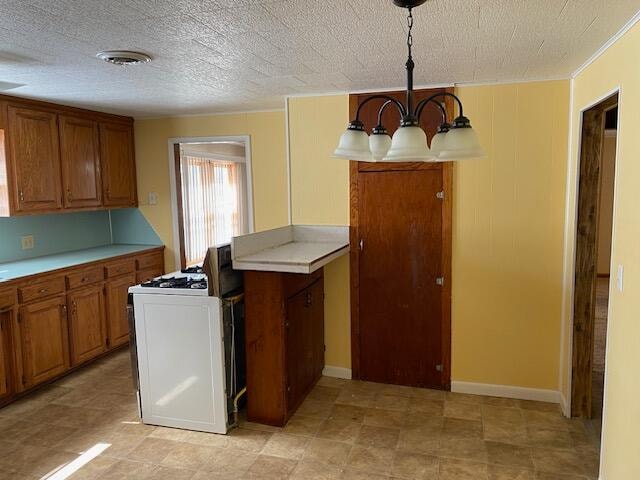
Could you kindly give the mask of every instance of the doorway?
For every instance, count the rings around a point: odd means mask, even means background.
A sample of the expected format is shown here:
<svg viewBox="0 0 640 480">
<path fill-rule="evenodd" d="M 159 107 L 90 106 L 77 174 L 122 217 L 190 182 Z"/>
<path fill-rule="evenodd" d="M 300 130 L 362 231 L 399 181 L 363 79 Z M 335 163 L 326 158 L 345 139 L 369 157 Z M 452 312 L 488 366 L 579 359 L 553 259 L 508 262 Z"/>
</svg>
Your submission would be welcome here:
<svg viewBox="0 0 640 480">
<path fill-rule="evenodd" d="M 450 389 L 451 303 L 451 261 L 452 165 L 448 163 L 378 163 L 350 162 L 350 208 L 351 278 L 352 378 L 382 383 L 441 389 Z M 374 100 L 363 107 L 360 118 L 369 132 L 377 124 L 377 112 L 384 100 Z M 435 132 L 442 119 L 442 111 L 429 107 L 420 120 L 425 132 Z M 397 110 L 386 109 L 382 118 L 391 135 L 400 121 Z M 450 89 L 416 90 L 415 101 Z M 351 96 L 352 119 L 358 104 L 372 94 Z M 405 92 L 384 92 L 401 100 Z M 445 107 L 450 118 L 453 105 L 447 101 Z"/>
<path fill-rule="evenodd" d="M 574 298 L 572 382 L 571 416 L 583 418 L 598 443 L 601 433 L 606 355 L 606 337 L 608 322 L 608 302 L 610 287 L 611 249 L 613 229 L 613 216 L 618 118 L 618 93 L 583 112 L 578 195 Z"/>
<path fill-rule="evenodd" d="M 172 207 L 174 215 L 174 245 L 176 245 L 176 265 L 183 269 L 201 263 L 209 247 L 230 242 L 232 237 L 253 232 L 253 217 L 250 150 L 248 137 L 209 137 L 174 139 L 169 140 L 172 187 Z"/>
</svg>

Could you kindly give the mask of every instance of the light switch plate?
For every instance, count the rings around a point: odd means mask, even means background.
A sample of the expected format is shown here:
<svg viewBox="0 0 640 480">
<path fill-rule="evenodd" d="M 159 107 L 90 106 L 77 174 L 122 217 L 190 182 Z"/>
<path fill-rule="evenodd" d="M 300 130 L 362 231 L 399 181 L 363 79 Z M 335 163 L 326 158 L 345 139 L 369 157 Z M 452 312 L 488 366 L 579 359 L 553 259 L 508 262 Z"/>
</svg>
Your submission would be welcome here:
<svg viewBox="0 0 640 480">
<path fill-rule="evenodd" d="M 617 286 L 617 288 L 619 292 L 623 292 L 624 280 L 624 266 L 622 265 L 618 265 L 617 276 L 616 280 Z"/>
<path fill-rule="evenodd" d="M 33 235 L 26 235 L 21 237 L 21 246 L 23 250 L 32 249 L 34 248 L 34 239 Z"/>
<path fill-rule="evenodd" d="M 159 196 L 157 192 L 149 192 L 148 197 L 148 204 L 151 205 L 156 205 L 158 202 Z"/>
</svg>

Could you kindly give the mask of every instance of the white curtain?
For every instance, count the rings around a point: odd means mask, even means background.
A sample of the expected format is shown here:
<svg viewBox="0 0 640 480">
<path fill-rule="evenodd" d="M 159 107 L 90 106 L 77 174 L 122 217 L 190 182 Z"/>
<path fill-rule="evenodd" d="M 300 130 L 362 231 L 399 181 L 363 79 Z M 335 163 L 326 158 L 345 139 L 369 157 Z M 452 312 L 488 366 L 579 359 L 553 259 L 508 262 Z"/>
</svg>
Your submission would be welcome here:
<svg viewBox="0 0 640 480">
<path fill-rule="evenodd" d="M 185 257 L 188 266 L 202 261 L 208 248 L 217 244 L 230 242 L 231 237 L 248 233 L 246 181 L 245 165 L 242 163 L 191 156 L 182 156 L 181 161 L 184 236 Z"/>
</svg>

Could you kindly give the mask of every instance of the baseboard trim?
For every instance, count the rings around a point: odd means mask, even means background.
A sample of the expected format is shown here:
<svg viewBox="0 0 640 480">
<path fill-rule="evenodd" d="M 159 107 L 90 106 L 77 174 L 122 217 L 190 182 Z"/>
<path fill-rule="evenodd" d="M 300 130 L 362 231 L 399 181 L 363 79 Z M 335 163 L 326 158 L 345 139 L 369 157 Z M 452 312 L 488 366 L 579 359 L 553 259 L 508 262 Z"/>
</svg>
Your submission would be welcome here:
<svg viewBox="0 0 640 480">
<path fill-rule="evenodd" d="M 560 404 L 562 412 L 563 413 L 565 417 L 570 418 L 571 416 L 571 408 L 566 397 L 565 396 L 562 392 L 558 392 L 560 393 Z"/>
<path fill-rule="evenodd" d="M 348 379 L 348 380 L 352 379 L 352 370 L 347 368 L 326 365 L 323 370 L 322 374 L 325 376 L 344 379 Z"/>
<path fill-rule="evenodd" d="M 502 385 L 476 383 L 460 381 L 451 381 L 451 391 L 458 393 L 472 394 L 490 396 L 537 401 L 561 404 L 561 395 L 559 391 L 512 386 Z"/>
</svg>

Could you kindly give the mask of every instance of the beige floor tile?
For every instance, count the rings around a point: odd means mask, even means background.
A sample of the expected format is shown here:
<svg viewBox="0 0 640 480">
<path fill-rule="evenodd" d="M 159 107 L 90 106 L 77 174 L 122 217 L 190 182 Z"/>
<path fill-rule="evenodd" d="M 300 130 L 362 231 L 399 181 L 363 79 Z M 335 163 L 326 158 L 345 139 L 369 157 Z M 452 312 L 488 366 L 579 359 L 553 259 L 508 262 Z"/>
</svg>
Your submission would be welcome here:
<svg viewBox="0 0 640 480">
<path fill-rule="evenodd" d="M 328 419 L 320 427 L 317 434 L 318 437 L 353 444 L 358 436 L 362 427 L 360 423 L 351 422 L 349 421 Z"/>
<path fill-rule="evenodd" d="M 319 462 L 329 465 L 341 467 L 345 464 L 352 448 L 352 446 L 346 443 L 323 439 L 319 438 L 315 438 L 310 442 L 305 451 L 303 458 L 306 460 Z"/>
<path fill-rule="evenodd" d="M 394 411 L 405 412 L 408 410 L 410 402 L 410 397 L 406 396 L 393 395 L 384 393 L 378 393 L 374 398 L 371 405 L 373 408 Z"/>
<path fill-rule="evenodd" d="M 412 428 L 405 428 L 400 431 L 397 448 L 400 450 L 417 453 L 430 454 L 435 454 L 439 452 L 441 437 L 440 427 L 437 431 L 429 427 L 414 427 Z"/>
<path fill-rule="evenodd" d="M 446 396 L 446 392 L 442 390 L 437 390 L 422 388 L 411 388 L 409 392 L 409 397 L 419 398 L 425 400 L 435 400 L 444 401 Z"/>
<path fill-rule="evenodd" d="M 488 478 L 487 465 L 485 464 L 466 460 L 446 459 L 440 459 L 439 466 L 439 473 L 438 480 L 487 480 Z"/>
<path fill-rule="evenodd" d="M 209 477 L 201 477 L 204 478 L 242 478 L 249 468 L 257 459 L 258 455 L 254 453 L 245 451 L 230 449 L 226 449 L 221 454 L 213 457 L 210 463 L 203 466 L 201 470 L 210 474 Z"/>
<path fill-rule="evenodd" d="M 531 446 L 538 447 L 549 448 L 570 449 L 574 447 L 574 441 L 570 432 L 559 430 L 553 430 L 538 428 L 529 428 L 527 432 L 528 436 L 528 442 Z"/>
<path fill-rule="evenodd" d="M 433 415 L 426 413 L 410 413 L 405 416 L 403 427 L 410 428 L 420 427 L 427 429 L 431 429 L 435 432 L 440 433 L 442 429 L 444 421 L 444 417 L 439 415 Z"/>
<path fill-rule="evenodd" d="M 580 455 L 575 450 L 544 449 L 542 448 L 532 448 L 532 455 L 533 461 L 537 471 L 544 472 L 562 474 L 584 474 L 584 462 Z"/>
<path fill-rule="evenodd" d="M 466 439 L 453 437 L 443 437 L 440 443 L 439 455 L 443 457 L 457 458 L 486 463 L 488 459 L 488 455 L 487 448 L 483 440 Z"/>
<path fill-rule="evenodd" d="M 316 435 L 325 420 L 321 418 L 313 417 L 307 417 L 296 414 L 290 419 L 285 427 L 284 426 L 283 432 L 289 434 L 299 435 L 312 437 Z M 334 418 L 331 415 L 329 419 Z"/>
<path fill-rule="evenodd" d="M 350 380 L 337 378 L 333 377 L 322 376 L 319 380 L 317 384 L 319 386 L 323 386 L 337 388 L 342 388 L 346 385 L 350 383 Z"/>
<path fill-rule="evenodd" d="M 488 463 L 502 465 L 532 469 L 534 468 L 530 448 L 522 446 L 488 441 L 489 442 L 485 442 L 488 454 Z"/>
<path fill-rule="evenodd" d="M 523 410 L 523 415 L 527 424 L 531 428 L 550 429 L 570 431 L 570 422 L 559 413 L 555 412 L 540 411 L 534 410 Z"/>
<path fill-rule="evenodd" d="M 371 408 L 367 408 L 366 411 L 363 422 L 366 425 L 371 426 L 391 428 L 398 428 L 403 427 L 409 414 L 405 412 L 396 411 Z"/>
<path fill-rule="evenodd" d="M 349 421 L 359 423 L 363 423 L 366 415 L 369 410 L 368 408 L 349 405 L 335 404 L 330 414 L 329 419 Z"/>
<path fill-rule="evenodd" d="M 68 480 L 96 480 L 101 476 L 119 460 L 117 459 L 100 455 L 84 465 L 70 476 Z"/>
<path fill-rule="evenodd" d="M 426 399 L 417 397 L 412 397 L 410 401 L 409 408 L 409 414 L 417 413 L 428 414 L 436 416 L 442 416 L 444 409 L 444 402 L 441 400 Z"/>
<path fill-rule="evenodd" d="M 444 406 L 444 416 L 447 417 L 471 420 L 481 420 L 481 405 L 477 404 L 454 401 L 450 401 L 446 400 Z"/>
<path fill-rule="evenodd" d="M 260 455 L 249 468 L 245 477 L 252 480 L 256 479 L 273 480 L 283 480 L 288 478 L 296 466 L 297 462 L 293 460 L 283 458 L 264 455 Z"/>
<path fill-rule="evenodd" d="M 445 397 L 446 401 L 451 402 L 455 402 L 479 405 L 483 403 L 483 402 L 486 397 L 479 395 L 466 394 L 451 392 L 446 392 Z"/>
<path fill-rule="evenodd" d="M 307 398 L 319 401 L 328 402 L 334 403 L 341 392 L 341 388 L 332 387 L 320 385 L 316 385 L 309 394 Z"/>
<path fill-rule="evenodd" d="M 520 445 L 526 445 L 529 443 L 529 439 L 525 422 L 523 420 L 519 423 L 514 423 L 510 421 L 490 419 L 483 419 L 483 437 L 485 440 Z"/>
<path fill-rule="evenodd" d="M 175 468 L 194 470 L 198 470 L 212 463 L 221 453 L 221 448 L 179 442 L 171 448 L 166 456 L 160 462 L 163 466 Z"/>
<path fill-rule="evenodd" d="M 498 420 L 514 423 L 521 423 L 524 419 L 521 409 L 501 406 L 483 404 L 481 411 L 483 419 Z"/>
<path fill-rule="evenodd" d="M 580 475 L 566 474 L 562 474 L 542 472 L 537 472 L 535 476 L 535 480 L 592 480 L 585 476 Z"/>
<path fill-rule="evenodd" d="M 228 444 L 230 448 L 249 451 L 255 453 L 259 453 L 272 435 L 272 433 L 264 432 L 256 430 L 242 428 L 238 428 L 233 430 L 227 435 L 228 439 Z"/>
<path fill-rule="evenodd" d="M 73 460 L 77 458 L 77 455 L 67 452 L 50 449 L 46 449 L 38 455 L 30 460 L 31 461 L 24 462 L 18 470 L 18 472 L 27 475 L 32 475 L 39 478 L 46 477 L 50 474 L 58 470 Z M 34 448 L 29 446 L 28 448 Z"/>
<path fill-rule="evenodd" d="M 181 442 L 184 442 L 190 436 L 191 431 L 175 428 L 160 427 L 156 427 L 148 436 L 152 438 L 156 438 Z"/>
<path fill-rule="evenodd" d="M 495 397 L 485 396 L 487 397 L 482 397 L 482 404 L 485 405 L 504 407 L 514 408 L 518 408 L 517 400 L 509 398 Z"/>
<path fill-rule="evenodd" d="M 4 441 L 20 443 L 21 442 L 35 434 L 42 429 L 43 425 L 37 423 L 18 421 L 10 424 L 3 429 L 1 439 Z"/>
<path fill-rule="evenodd" d="M 307 398 L 303 402 L 298 409 L 296 413 L 300 415 L 325 419 L 330 416 L 334 407 L 334 402 L 320 401 L 316 400 Z"/>
<path fill-rule="evenodd" d="M 261 455 L 265 455 L 290 459 L 297 460 L 301 459 L 311 439 L 311 438 L 303 436 L 280 433 L 275 433 L 270 438 L 260 453 Z"/>
<path fill-rule="evenodd" d="M 108 449 L 104 453 L 105 455 L 118 458 L 124 459 L 136 448 L 144 441 L 146 437 L 118 432 L 112 432 L 112 433 L 104 435 L 99 439 L 100 443 L 106 443 L 110 445 Z"/>
<path fill-rule="evenodd" d="M 487 465 L 488 480 L 536 480 L 535 473 L 533 470 L 516 467 L 512 467 L 500 465 Z"/>
<path fill-rule="evenodd" d="M 375 394 L 373 391 L 369 391 L 351 390 L 343 389 L 340 394 L 336 400 L 336 403 L 361 407 L 371 407 L 373 403 L 375 398 Z"/>
<path fill-rule="evenodd" d="M 480 421 L 445 417 L 442 432 L 443 436 L 448 436 L 475 439 L 483 439 L 483 431 L 482 422 Z"/>
<path fill-rule="evenodd" d="M 227 435 L 221 435 L 212 433 L 195 431 L 191 431 L 187 436 L 184 441 L 184 442 L 192 444 L 208 446 L 213 447 L 226 448 L 229 444 L 229 440 Z"/>
<path fill-rule="evenodd" d="M 356 444 L 367 447 L 374 447 L 391 449 L 395 449 L 398 443 L 400 430 L 398 429 L 363 425 L 356 440 Z"/>
<path fill-rule="evenodd" d="M 156 466 L 150 474 L 149 477 L 150 480 L 191 480 L 197 471 L 161 466 Z"/>
<path fill-rule="evenodd" d="M 399 396 L 404 397 L 409 397 L 413 396 L 413 390 L 415 390 L 415 387 L 412 387 L 400 385 L 382 384 L 379 393 L 383 395 Z"/>
<path fill-rule="evenodd" d="M 99 477 L 100 480 L 143 480 L 150 479 L 153 472 L 157 467 L 151 464 L 126 460 L 120 460 L 105 471 L 102 476 Z"/>
<path fill-rule="evenodd" d="M 393 477 L 421 480 L 433 480 L 437 479 L 439 467 L 438 457 L 402 451 L 397 451 L 394 455 L 392 467 L 390 473 Z"/>
<path fill-rule="evenodd" d="M 10 417 L 16 419 L 24 419 L 31 414 L 47 405 L 45 402 L 32 400 L 30 397 L 26 397 L 11 404 L 4 407 L 0 408 L 0 417 Z"/>
<path fill-rule="evenodd" d="M 297 465 L 289 478 L 293 480 L 338 480 L 341 478 L 342 468 L 311 460 L 303 459 Z"/>
<path fill-rule="evenodd" d="M 169 454 L 173 450 L 178 446 L 178 442 L 167 440 L 146 437 L 136 447 L 127 454 L 127 459 L 142 462 L 146 462 L 158 464 L 162 462 Z"/>
<path fill-rule="evenodd" d="M 357 470 L 350 468 L 346 468 L 338 478 L 341 480 L 387 480 L 391 478 L 391 477 L 384 475 L 375 474 L 368 472 Z"/>
<path fill-rule="evenodd" d="M 560 406 L 554 403 L 542 402 L 527 400 L 517 400 L 517 405 L 522 409 L 527 410 L 531 410 L 551 412 L 561 414 Z"/>
<path fill-rule="evenodd" d="M 133 435 L 142 436 L 149 436 L 157 427 L 150 425 L 142 423 L 142 422 L 137 415 L 118 421 L 114 429 L 116 431 Z"/>
<path fill-rule="evenodd" d="M 348 457 L 346 466 L 351 469 L 381 475 L 388 475 L 391 469 L 394 454 L 393 450 L 370 447 L 354 446 Z"/>
<path fill-rule="evenodd" d="M 22 442 L 29 445 L 35 445 L 43 447 L 53 447 L 73 436 L 77 435 L 80 430 L 73 428 L 43 424 L 37 431 L 30 436 L 22 439 Z"/>
</svg>

